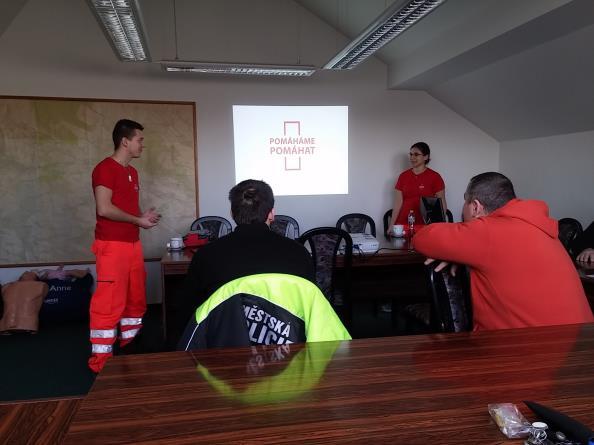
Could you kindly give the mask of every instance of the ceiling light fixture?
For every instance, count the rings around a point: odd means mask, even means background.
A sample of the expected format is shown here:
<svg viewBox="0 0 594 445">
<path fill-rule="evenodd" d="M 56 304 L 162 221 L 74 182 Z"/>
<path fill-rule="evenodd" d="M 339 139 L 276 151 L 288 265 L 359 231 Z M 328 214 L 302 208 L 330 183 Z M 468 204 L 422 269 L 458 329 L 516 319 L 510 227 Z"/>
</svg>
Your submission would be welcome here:
<svg viewBox="0 0 594 445">
<path fill-rule="evenodd" d="M 249 75 L 258 76 L 278 76 L 301 77 L 311 76 L 315 71 L 315 67 L 302 65 L 266 65 L 217 63 L 188 62 L 174 61 L 162 61 L 161 64 L 163 69 L 168 72 L 204 73 L 209 74 Z"/>
<path fill-rule="evenodd" d="M 352 69 L 393 39 L 416 23 L 447 0 L 403 0 L 397 1 L 388 8 L 376 19 L 357 37 L 322 68 L 326 69 L 345 70 Z"/>
<path fill-rule="evenodd" d="M 149 61 L 150 59 L 148 48 L 143 30 L 139 7 L 136 0 L 87 0 L 105 34 L 119 58 L 123 61 Z"/>
</svg>

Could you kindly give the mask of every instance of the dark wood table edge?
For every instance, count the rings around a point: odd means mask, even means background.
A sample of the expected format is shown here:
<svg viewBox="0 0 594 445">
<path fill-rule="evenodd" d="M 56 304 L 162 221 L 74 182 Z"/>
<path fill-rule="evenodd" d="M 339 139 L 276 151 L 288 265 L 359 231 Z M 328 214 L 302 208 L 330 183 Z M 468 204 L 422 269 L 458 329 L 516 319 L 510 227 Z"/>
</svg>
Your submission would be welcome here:
<svg viewBox="0 0 594 445">
<path fill-rule="evenodd" d="M 0 401 L 0 408 L 0 443 L 44 443 L 49 444 L 62 443 L 69 429 L 71 423 L 85 396 L 67 396 L 61 397 L 23 400 L 19 401 Z"/>
</svg>

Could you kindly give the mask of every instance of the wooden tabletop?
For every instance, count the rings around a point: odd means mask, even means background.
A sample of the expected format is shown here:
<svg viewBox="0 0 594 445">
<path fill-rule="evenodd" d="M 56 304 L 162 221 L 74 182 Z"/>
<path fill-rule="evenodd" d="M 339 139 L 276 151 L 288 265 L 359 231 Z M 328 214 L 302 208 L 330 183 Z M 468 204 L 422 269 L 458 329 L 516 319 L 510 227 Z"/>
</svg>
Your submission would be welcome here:
<svg viewBox="0 0 594 445">
<path fill-rule="evenodd" d="M 413 250 L 408 240 L 404 238 L 391 238 L 388 240 L 382 236 L 378 238 L 380 245 L 378 252 L 368 253 L 362 253 L 354 252 L 352 266 L 355 267 L 371 267 L 402 264 L 419 264 L 426 260 L 424 256 Z M 185 275 L 188 269 L 195 250 L 187 249 L 166 251 L 161 260 L 163 275 Z M 337 256 L 337 267 L 342 267 L 342 256 Z"/>
<path fill-rule="evenodd" d="M 180 352 L 116 357 L 108 362 L 75 416 L 65 440 L 67 444 L 143 443 L 184 444 L 375 443 L 460 445 L 519 444 L 523 441 L 506 440 L 487 413 L 487 403 L 515 402 L 530 421 L 534 419 L 521 401 L 532 400 L 560 410 L 594 428 L 594 324 L 472 333 L 398 337 L 250 348 L 211 350 L 194 353 Z"/>
<path fill-rule="evenodd" d="M 184 275 L 186 274 L 192 259 L 195 250 L 185 248 L 181 250 L 167 250 L 161 259 L 161 266 L 164 275 Z"/>
<path fill-rule="evenodd" d="M 372 267 L 411 264 L 418 264 L 423 263 L 426 257 L 414 250 L 414 243 L 412 243 L 406 238 L 394 238 L 386 239 L 383 235 L 376 239 L 379 241 L 379 248 L 377 252 L 366 253 L 354 251 L 353 254 L 352 267 L 358 268 L 365 267 Z M 340 256 L 337 259 L 337 267 L 342 267 L 344 257 Z"/>
<path fill-rule="evenodd" d="M 11 402 L 4 404 L 0 403 L 0 444 L 60 444 L 63 438 L 75 412 L 78 408 L 81 399 L 77 397 L 51 400 L 37 400 L 17 402 Z"/>
</svg>

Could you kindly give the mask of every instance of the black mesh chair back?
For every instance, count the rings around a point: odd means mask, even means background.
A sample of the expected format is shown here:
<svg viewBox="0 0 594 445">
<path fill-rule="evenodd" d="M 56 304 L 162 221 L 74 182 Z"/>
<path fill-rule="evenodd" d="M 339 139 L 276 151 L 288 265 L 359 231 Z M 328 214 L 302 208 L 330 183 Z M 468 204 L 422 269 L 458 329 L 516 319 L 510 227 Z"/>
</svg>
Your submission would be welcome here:
<svg viewBox="0 0 594 445">
<path fill-rule="evenodd" d="M 375 238 L 376 234 L 376 229 L 374 220 L 369 216 L 365 214 L 357 213 L 352 213 L 350 214 L 346 214 L 339 218 L 336 224 L 336 228 L 342 229 L 349 233 L 371 233 Z"/>
<path fill-rule="evenodd" d="M 582 226 L 580 222 L 573 218 L 563 218 L 558 221 L 559 236 L 558 234 L 559 239 L 567 251 L 572 257 L 580 252 L 572 252 L 571 246 L 573 242 L 583 231 Z"/>
<path fill-rule="evenodd" d="M 440 332 L 460 332 L 472 330 L 472 308 L 470 294 L 470 283 L 468 273 L 466 268 L 459 266 L 455 277 L 451 275 L 448 268 L 435 272 L 433 263 L 432 265 L 427 266 L 428 282 L 431 298 L 432 296 L 431 323 L 432 327 Z"/>
<path fill-rule="evenodd" d="M 314 263 L 316 283 L 321 290 L 333 305 L 342 300 L 343 303 L 349 303 L 348 293 L 350 286 L 349 280 L 352 261 L 352 240 L 349 234 L 344 230 L 332 227 L 321 227 L 312 229 L 304 233 L 298 240 L 310 251 Z M 341 269 L 342 273 L 338 276 L 336 268 L 336 261 L 339 254 L 343 254 L 343 265 Z"/>
<path fill-rule="evenodd" d="M 393 209 L 388 209 L 390 210 L 387 210 L 383 217 L 384 235 L 388 238 L 387 234 L 391 220 L 392 216 Z M 445 213 L 447 222 L 453 223 L 453 215 L 452 213 L 448 208 Z"/>
<path fill-rule="evenodd" d="M 446 209 L 446 218 L 447 222 L 452 223 L 453 223 L 453 216 L 452 212 L 448 209 Z"/>
<path fill-rule="evenodd" d="M 389 238 L 387 234 L 391 221 L 393 210 L 394 209 L 390 209 L 385 212 L 383 218 L 384 237 Z"/>
<path fill-rule="evenodd" d="M 209 232 L 209 240 L 212 241 L 226 235 L 232 231 L 232 226 L 230 222 L 226 219 L 222 217 L 216 216 L 205 216 L 197 219 L 191 224 L 190 231 L 205 230 Z"/>
<path fill-rule="evenodd" d="M 273 222 L 270 225 L 270 229 L 274 231 L 274 232 L 291 239 L 299 239 L 299 226 L 296 220 L 290 216 L 284 215 L 275 215 Z"/>
</svg>

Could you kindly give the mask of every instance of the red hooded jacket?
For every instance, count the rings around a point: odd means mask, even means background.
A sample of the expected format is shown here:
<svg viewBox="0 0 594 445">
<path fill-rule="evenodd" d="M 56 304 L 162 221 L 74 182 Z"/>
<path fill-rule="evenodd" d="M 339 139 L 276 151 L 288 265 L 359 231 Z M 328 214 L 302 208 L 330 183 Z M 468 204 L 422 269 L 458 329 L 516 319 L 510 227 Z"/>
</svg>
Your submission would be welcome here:
<svg viewBox="0 0 594 445">
<path fill-rule="evenodd" d="M 469 265 L 470 269 L 474 330 L 498 329 L 593 322 L 594 319 L 577 272 L 572 260 L 558 239 L 558 222 L 549 217 L 547 205 L 541 201 L 513 199 L 504 206 L 486 216 L 464 223 L 433 223 L 417 233 L 414 239 L 415 249 L 428 257 Z"/>
</svg>

